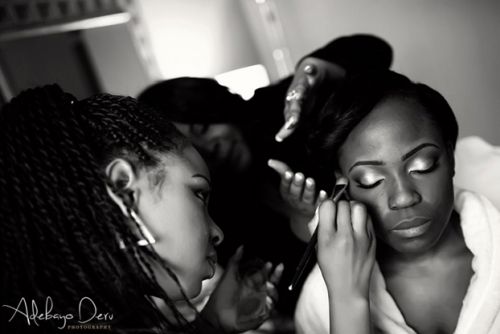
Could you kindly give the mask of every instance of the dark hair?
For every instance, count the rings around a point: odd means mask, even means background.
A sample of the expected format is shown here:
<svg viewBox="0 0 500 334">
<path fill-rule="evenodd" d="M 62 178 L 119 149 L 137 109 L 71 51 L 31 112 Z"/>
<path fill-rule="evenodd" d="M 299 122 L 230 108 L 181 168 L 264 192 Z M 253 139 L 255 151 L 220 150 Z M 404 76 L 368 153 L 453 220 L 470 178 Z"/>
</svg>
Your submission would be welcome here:
<svg viewBox="0 0 500 334">
<path fill-rule="evenodd" d="M 1 203 L 0 220 L 0 265 L 2 269 L 1 301 L 6 304 L 17 305 L 21 298 L 43 300 L 49 296 L 54 300 L 54 313 L 77 314 L 78 302 L 85 296 L 92 298 L 98 308 L 114 314 L 113 330 L 147 329 L 170 330 L 188 324 L 165 293 L 159 286 L 150 265 L 151 261 L 162 261 L 151 247 L 139 247 L 129 222 L 107 193 L 104 167 L 110 159 L 121 157 L 129 161 L 137 168 L 154 168 L 159 162 L 157 153 L 178 151 L 185 142 L 178 130 L 158 113 L 142 106 L 134 98 L 101 94 L 79 102 L 71 95 L 63 92 L 58 86 L 52 85 L 25 91 L 4 106 L 0 115 L 0 198 Z M 153 295 L 163 298 L 176 317 L 175 321 L 163 316 L 147 295 Z M 120 248 L 118 240 L 122 240 L 126 248 Z M 166 267 L 168 273 L 176 280 L 175 275 Z"/>
<path fill-rule="evenodd" d="M 423 106 L 428 116 L 439 129 L 446 144 L 454 150 L 458 134 L 458 125 L 454 114 L 450 106 L 441 94 L 426 85 L 410 81 L 407 77 L 389 70 L 379 70 L 366 72 L 348 79 L 340 89 L 332 95 L 320 113 L 313 131 L 310 136 L 308 146 L 321 171 L 320 174 L 327 173 L 337 167 L 336 156 L 339 149 L 355 126 L 363 119 L 382 101 L 391 97 L 399 97 L 416 101 Z"/>
<path fill-rule="evenodd" d="M 216 80 L 208 78 L 181 77 L 173 79 L 167 80 L 151 85 L 147 88 L 138 96 L 138 100 L 142 103 L 146 104 L 164 113 L 171 121 L 183 123 L 201 123 L 205 124 L 216 123 L 227 123 L 240 122 L 245 115 L 245 102 L 239 95 L 231 93 L 228 88 L 219 84 Z"/>
<path fill-rule="evenodd" d="M 362 34 L 353 34 L 355 35 L 344 36 L 337 38 L 303 58 L 313 57 L 337 64 L 345 69 L 348 75 L 354 75 L 355 73 L 362 72 L 369 70 L 380 69 L 386 69 L 390 67 L 392 62 L 393 54 L 391 46 L 384 40 L 374 35 Z"/>
</svg>

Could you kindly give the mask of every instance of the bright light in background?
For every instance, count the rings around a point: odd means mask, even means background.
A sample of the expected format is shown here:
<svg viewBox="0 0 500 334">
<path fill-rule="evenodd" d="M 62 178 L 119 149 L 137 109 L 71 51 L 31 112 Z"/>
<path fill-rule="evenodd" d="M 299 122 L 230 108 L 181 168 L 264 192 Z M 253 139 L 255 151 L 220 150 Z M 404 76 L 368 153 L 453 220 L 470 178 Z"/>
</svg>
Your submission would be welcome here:
<svg viewBox="0 0 500 334">
<path fill-rule="evenodd" d="M 260 64 L 250 66 L 241 68 L 220 74 L 215 76 L 215 80 L 220 84 L 228 87 L 231 92 L 239 94 L 246 100 L 250 99 L 254 95 L 254 91 L 259 88 L 270 84 L 269 78 L 266 70 L 264 66 Z"/>
<path fill-rule="evenodd" d="M 240 1 L 228 0 L 190 0 L 186 1 L 172 0 L 141 0 L 136 2 L 141 8 L 144 25 L 149 34 L 153 54 L 160 70 L 159 77 L 166 79 L 182 76 L 203 77 L 212 77 L 219 73 L 253 64 L 261 63 L 260 57 L 242 11 Z"/>
</svg>

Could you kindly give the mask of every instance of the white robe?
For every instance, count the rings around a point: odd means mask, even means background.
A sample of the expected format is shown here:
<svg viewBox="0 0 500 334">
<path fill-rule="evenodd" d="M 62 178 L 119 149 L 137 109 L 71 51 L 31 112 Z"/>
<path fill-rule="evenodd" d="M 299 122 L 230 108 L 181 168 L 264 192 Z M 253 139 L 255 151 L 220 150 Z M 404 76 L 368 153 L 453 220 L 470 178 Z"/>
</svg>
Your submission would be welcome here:
<svg viewBox="0 0 500 334">
<path fill-rule="evenodd" d="M 473 254 L 472 267 L 474 272 L 463 302 L 456 329 L 454 334 L 500 334 L 500 212 L 484 197 L 469 191 L 456 191 L 455 202 L 455 209 L 460 215 L 461 227 L 463 232 L 466 245 Z M 295 321 L 298 333 L 311 334 L 329 334 L 329 315 L 327 290 L 317 264 L 306 280 L 300 295 L 295 314 Z M 372 321 L 375 326 L 384 333 L 395 334 L 417 333 L 406 324 L 403 316 L 392 297 L 386 289 L 385 281 L 377 264 L 372 275 L 370 289 L 370 305 Z"/>
</svg>

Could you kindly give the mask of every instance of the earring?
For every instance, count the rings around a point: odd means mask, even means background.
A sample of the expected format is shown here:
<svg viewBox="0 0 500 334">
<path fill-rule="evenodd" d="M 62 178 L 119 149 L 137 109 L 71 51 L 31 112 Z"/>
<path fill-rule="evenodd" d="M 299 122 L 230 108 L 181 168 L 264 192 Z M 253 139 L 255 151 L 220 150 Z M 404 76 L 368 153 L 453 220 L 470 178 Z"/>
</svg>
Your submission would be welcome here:
<svg viewBox="0 0 500 334">
<path fill-rule="evenodd" d="M 137 241 L 138 246 L 145 246 L 154 244 L 156 241 L 149 229 L 146 226 L 140 217 L 136 214 L 134 210 L 130 209 L 130 213 L 131 219 L 135 222 L 141 233 L 140 233 L 144 238 Z"/>
<path fill-rule="evenodd" d="M 139 230 L 141 238 L 137 242 L 138 246 L 147 246 L 156 243 L 156 241 L 149 229 L 146 226 L 142 220 L 134 210 L 133 208 L 134 204 L 133 192 L 128 189 L 121 189 L 114 192 L 122 201 L 130 218 L 135 224 Z M 125 247 L 123 240 L 119 240 L 120 249 L 124 249 Z"/>
</svg>

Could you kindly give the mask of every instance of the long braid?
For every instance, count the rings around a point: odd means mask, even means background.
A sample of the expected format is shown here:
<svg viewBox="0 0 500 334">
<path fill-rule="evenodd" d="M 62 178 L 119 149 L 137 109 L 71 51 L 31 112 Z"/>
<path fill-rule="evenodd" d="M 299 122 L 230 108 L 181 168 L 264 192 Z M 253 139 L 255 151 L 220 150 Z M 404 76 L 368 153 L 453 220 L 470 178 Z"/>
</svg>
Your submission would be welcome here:
<svg viewBox="0 0 500 334">
<path fill-rule="evenodd" d="M 93 122 L 91 117 L 87 117 L 94 130 L 101 131 L 105 128 L 112 144 L 128 151 L 126 156 L 130 158 L 130 152 L 134 153 L 141 163 L 151 166 L 159 162 L 151 152 L 163 150 L 169 145 L 174 148 L 175 142 L 169 140 L 165 142 L 165 134 L 157 129 L 162 128 L 168 130 L 171 125 L 155 112 L 143 106 L 138 110 L 137 102 L 130 98 L 102 94 L 81 102 L 87 105 L 87 109 L 92 109 L 93 114 L 99 118 L 99 122 Z M 132 254 L 146 271 L 149 282 L 156 292 L 166 303 L 178 323 L 185 327 L 190 325 L 177 309 L 166 293 L 160 288 L 152 269 L 149 261 L 144 257 L 143 252 L 150 258 L 162 265 L 167 273 L 177 285 L 187 304 L 197 312 L 185 293 L 178 279 L 165 262 L 152 248 L 141 247 L 141 251 L 136 251 Z M 136 108 L 137 113 L 119 113 L 120 121 L 113 119 L 110 110 L 122 110 L 125 108 Z M 130 207 L 127 207 L 129 217 L 133 217 Z M 138 141 L 145 146 L 137 146 Z M 127 242 L 137 242 L 133 238 Z M 114 151 L 111 147 L 106 151 Z M 152 128 L 151 124 L 158 124 Z M 134 128 L 128 125 L 135 124 Z"/>
<path fill-rule="evenodd" d="M 172 325 L 136 287 L 145 285 L 158 291 L 176 316 L 178 324 L 187 324 L 169 298 L 159 286 L 141 249 L 133 248 L 135 238 L 118 208 L 110 200 L 106 193 L 102 167 L 105 160 L 93 158 L 104 134 L 110 134 L 101 150 L 106 154 L 131 153 L 144 165 L 155 165 L 155 158 L 151 151 L 173 149 L 174 141 L 156 128 L 162 121 L 153 114 L 125 112 L 115 118 L 110 117 L 104 110 L 130 108 L 140 110 L 132 99 L 102 95 L 75 105 L 71 96 L 62 93 L 59 88 L 52 86 L 25 92 L 6 106 L 0 116 L 0 123 L 2 127 L 0 161 L 0 193 L 2 208 L 0 215 L 2 230 L 0 242 L 3 251 L 0 262 L 4 268 L 14 268 L 10 274 L 2 273 L 2 284 L 12 290 L 6 293 L 6 300 L 11 301 L 27 294 L 31 297 L 52 296 L 60 310 L 73 312 L 81 296 L 90 296 L 115 314 L 136 313 L 143 326 L 156 326 L 170 331 Z M 125 252 L 118 247 L 117 237 L 126 241 L 130 247 Z M 96 137 L 96 144 L 88 140 L 92 136 Z M 112 109 L 105 101 L 112 101 Z"/>
</svg>

